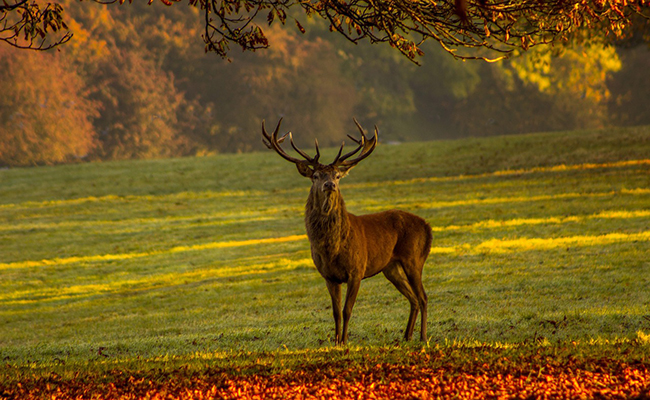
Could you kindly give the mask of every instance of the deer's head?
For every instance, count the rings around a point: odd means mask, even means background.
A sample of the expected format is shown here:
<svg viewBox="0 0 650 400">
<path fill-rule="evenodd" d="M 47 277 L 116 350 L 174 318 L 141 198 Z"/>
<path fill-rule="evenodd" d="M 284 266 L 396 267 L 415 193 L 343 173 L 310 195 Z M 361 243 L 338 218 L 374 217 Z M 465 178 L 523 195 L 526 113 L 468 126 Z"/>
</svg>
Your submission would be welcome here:
<svg viewBox="0 0 650 400">
<path fill-rule="evenodd" d="M 269 149 L 273 149 L 283 158 L 295 164 L 299 172 L 302 176 L 312 179 L 312 190 L 316 191 L 318 196 L 328 197 L 339 192 L 339 180 L 346 175 L 356 165 L 371 154 L 377 143 L 377 128 L 375 127 L 374 136 L 369 139 L 365 136 L 362 128 L 356 120 L 354 120 L 361 134 L 361 138 L 357 140 L 353 137 L 348 135 L 358 146 L 352 151 L 343 155 L 344 142 L 332 163 L 326 165 L 319 163 L 320 153 L 318 142 L 315 143 L 316 149 L 315 157 L 311 157 L 296 146 L 290 131 L 278 139 L 278 134 L 282 120 L 281 118 L 272 135 L 267 132 L 262 121 L 263 142 Z M 291 147 L 303 158 L 301 159 L 290 156 L 279 145 L 289 136 Z M 358 153 L 355 158 L 350 158 Z"/>
</svg>

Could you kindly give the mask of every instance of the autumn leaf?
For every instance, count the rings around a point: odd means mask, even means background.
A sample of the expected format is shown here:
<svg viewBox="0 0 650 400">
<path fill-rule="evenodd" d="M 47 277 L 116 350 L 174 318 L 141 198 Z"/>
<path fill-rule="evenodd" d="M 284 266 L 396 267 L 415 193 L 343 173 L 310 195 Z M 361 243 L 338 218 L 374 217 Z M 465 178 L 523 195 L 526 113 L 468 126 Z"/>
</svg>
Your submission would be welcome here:
<svg viewBox="0 0 650 400">
<path fill-rule="evenodd" d="M 301 33 L 304 34 L 306 31 L 303 26 L 302 26 L 298 20 L 295 20 L 297 26 Z"/>
</svg>

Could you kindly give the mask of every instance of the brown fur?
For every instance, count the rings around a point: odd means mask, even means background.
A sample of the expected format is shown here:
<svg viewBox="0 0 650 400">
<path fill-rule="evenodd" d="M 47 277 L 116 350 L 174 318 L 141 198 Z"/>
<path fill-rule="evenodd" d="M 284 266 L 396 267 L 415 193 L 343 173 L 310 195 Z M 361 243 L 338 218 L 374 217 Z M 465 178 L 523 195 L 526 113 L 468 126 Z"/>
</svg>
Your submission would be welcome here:
<svg viewBox="0 0 650 400">
<path fill-rule="evenodd" d="M 395 210 L 359 216 L 348 213 L 337 182 L 345 174 L 338 167 L 324 166 L 306 174 L 312 179 L 312 185 L 305 209 L 305 223 L 314 262 L 319 272 L 324 278 L 330 291 L 334 313 L 336 342 L 344 344 L 347 340 L 347 327 L 361 280 L 383 272 L 386 276 L 411 303 L 411 310 L 404 336 L 407 341 L 411 338 L 418 312 L 421 312 L 421 340 L 426 341 L 426 319 L 427 297 L 421 282 L 423 266 L 430 251 L 432 239 L 431 227 L 421 218 L 406 212 Z M 345 308 L 341 309 L 340 285 L 347 284 Z M 333 191 L 324 189 L 326 183 L 334 187 Z M 343 323 L 341 331 L 341 318 Z"/>
<path fill-rule="evenodd" d="M 318 163 L 319 150 L 313 158 L 296 147 L 289 133 L 278 139 L 281 120 L 272 135 L 268 134 L 263 126 L 264 143 L 285 159 L 296 164 L 300 174 L 311 179 L 312 185 L 305 209 L 305 223 L 313 260 L 318 271 L 324 278 L 331 297 L 335 327 L 335 340 L 337 344 L 346 343 L 348 338 L 348 325 L 359 288 L 361 280 L 382 272 L 386 277 L 410 302 L 410 313 L 404 336 L 406 340 L 411 339 L 419 312 L 421 316 L 420 340 L 426 341 L 427 309 L 428 300 L 422 284 L 422 271 L 433 241 L 431 228 L 424 219 L 404 211 L 394 210 L 359 216 L 348 213 L 339 188 L 339 180 L 347 174 L 349 170 L 373 151 L 377 142 L 377 128 L 373 139 L 367 140 L 361 127 L 355 120 L 363 138 L 357 142 L 359 148 L 342 156 L 343 145 L 333 164 L 325 165 Z M 288 135 L 291 139 L 291 145 L 305 160 L 297 159 L 285 153 L 279 145 Z M 341 308 L 341 287 L 343 283 L 347 284 L 345 306 Z M 360 151 L 359 155 L 353 160 L 348 159 Z"/>
</svg>

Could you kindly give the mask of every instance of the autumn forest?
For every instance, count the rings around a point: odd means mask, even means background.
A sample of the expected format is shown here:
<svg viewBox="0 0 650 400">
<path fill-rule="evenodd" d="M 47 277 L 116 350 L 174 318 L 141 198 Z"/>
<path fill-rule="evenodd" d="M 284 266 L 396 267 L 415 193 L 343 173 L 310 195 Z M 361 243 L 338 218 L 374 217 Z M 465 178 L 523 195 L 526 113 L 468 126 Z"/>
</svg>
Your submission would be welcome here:
<svg viewBox="0 0 650 400">
<path fill-rule="evenodd" d="M 255 52 L 242 52 L 233 47 L 226 59 L 203 51 L 201 15 L 197 9 L 182 3 L 169 8 L 160 3 L 111 5 L 63 0 L 69 27 L 75 35 L 69 43 L 45 52 L 19 50 L 5 45 L 0 46 L 0 167 L 41 165 L 83 161 L 170 157 L 261 150 L 260 123 L 265 119 L 273 126 L 281 116 L 307 147 L 317 136 L 322 146 L 335 145 L 356 129 L 351 118 L 356 117 L 365 127 L 379 126 L 381 142 L 403 141 L 650 124 L 648 105 L 650 57 L 647 41 L 632 37 L 613 46 L 596 41 L 566 43 L 537 48 L 500 62 L 457 61 L 435 43 L 425 45 L 420 67 L 385 44 L 353 44 L 331 32 L 324 20 L 301 17 L 305 33 L 275 24 L 264 30 L 272 46 Z M 644 28 L 636 35 L 646 37 L 650 30 Z"/>
</svg>

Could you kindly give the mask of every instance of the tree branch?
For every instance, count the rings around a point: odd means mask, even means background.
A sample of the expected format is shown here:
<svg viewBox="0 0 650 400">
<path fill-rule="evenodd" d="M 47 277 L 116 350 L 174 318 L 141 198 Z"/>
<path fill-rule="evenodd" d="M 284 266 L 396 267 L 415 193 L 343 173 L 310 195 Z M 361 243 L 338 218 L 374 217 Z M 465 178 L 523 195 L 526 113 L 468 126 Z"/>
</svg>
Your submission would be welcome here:
<svg viewBox="0 0 650 400">
<path fill-rule="evenodd" d="M 518 50 L 526 50 L 533 46 L 561 41 L 578 34 L 586 40 L 596 36 L 611 41 L 625 36 L 634 17 L 650 18 L 650 0 L 633 0 L 626 2 L 611 0 L 441 0 L 434 1 L 410 0 L 188 0 L 190 5 L 198 7 L 205 13 L 203 39 L 207 49 L 227 58 L 231 43 L 237 43 L 244 51 L 262 49 L 270 46 L 262 28 L 277 22 L 284 24 L 290 8 L 300 8 L 307 16 L 318 16 L 330 23 L 330 28 L 354 44 L 366 39 L 372 43 L 388 43 L 414 62 L 423 54 L 420 47 L 425 41 L 433 40 L 456 58 L 494 60 L 488 53 L 493 53 L 500 59 Z M 47 44 L 42 39 L 48 38 L 61 29 L 67 29 L 62 18 L 62 7 L 57 4 L 49 4 L 42 12 L 36 3 L 29 4 L 27 0 L 15 0 L 14 4 L 0 5 L 0 40 L 17 47 L 43 49 L 50 48 L 69 41 L 71 34 L 67 33 Z M 102 4 L 123 3 L 125 0 L 92 0 Z M 174 0 L 159 0 L 167 5 L 172 5 Z M 261 18 L 264 10 L 270 11 L 266 18 Z M 301 24 L 295 23 L 299 30 L 305 32 Z M 479 54 L 476 49 L 484 49 Z"/>
</svg>

